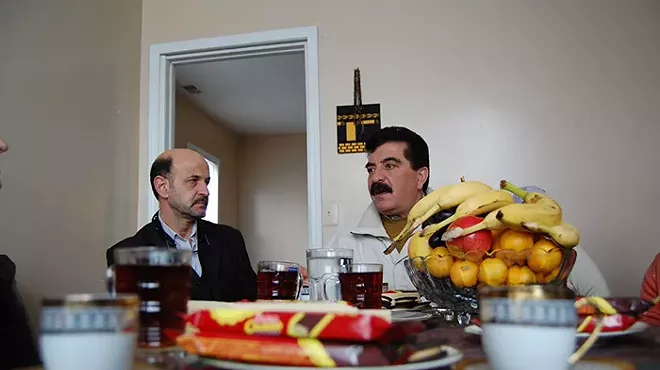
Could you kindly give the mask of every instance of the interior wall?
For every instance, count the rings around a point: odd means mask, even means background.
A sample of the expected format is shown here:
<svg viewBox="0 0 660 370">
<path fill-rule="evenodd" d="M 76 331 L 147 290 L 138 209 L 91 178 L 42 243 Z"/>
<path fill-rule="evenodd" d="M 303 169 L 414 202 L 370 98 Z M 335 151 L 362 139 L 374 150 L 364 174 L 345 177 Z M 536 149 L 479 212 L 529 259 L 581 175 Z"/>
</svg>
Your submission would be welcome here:
<svg viewBox="0 0 660 370">
<path fill-rule="evenodd" d="M 232 130 L 223 125 L 196 106 L 182 93 L 177 91 L 175 100 L 176 104 L 175 111 L 175 147 L 184 148 L 190 143 L 216 157 L 220 161 L 219 170 L 220 174 L 218 183 L 219 189 L 209 189 L 211 196 L 219 197 L 219 222 L 234 227 L 238 227 L 238 195 L 237 182 L 238 175 L 237 168 L 237 157 L 238 135 Z"/>
<path fill-rule="evenodd" d="M 138 122 L 140 68 L 141 1 L 130 0 L 44 1 L 21 0 L 0 2 L 0 128 L 0 135 L 9 142 L 10 149 L 0 160 L 4 187 L 0 191 L 0 253 L 9 255 L 16 263 L 18 287 L 24 298 L 36 331 L 41 297 L 70 293 L 101 292 L 105 290 L 105 250 L 116 242 L 136 232 L 137 214 Z"/>
<path fill-rule="evenodd" d="M 335 106 L 352 103 L 353 68 L 361 68 L 363 102 L 382 104 L 383 125 L 407 125 L 427 139 L 431 149 L 431 185 L 435 187 L 457 181 L 462 176 L 495 184 L 502 178 L 524 185 L 535 184 L 545 188 L 562 203 L 566 219 L 582 230 L 582 246 L 600 266 L 614 294 L 638 294 L 643 271 L 659 249 L 654 225 L 655 211 L 647 205 L 660 204 L 660 173 L 654 170 L 660 154 L 658 118 L 660 110 L 660 2 L 649 0 L 528 1 L 501 0 L 496 2 L 423 0 L 412 2 L 384 0 L 313 2 L 298 0 L 229 0 L 221 2 L 181 2 L 174 0 L 144 0 L 143 7 L 142 121 L 147 122 L 147 57 L 149 44 L 314 25 L 319 29 L 323 204 L 339 203 L 340 225 L 354 225 L 369 202 L 364 155 L 337 155 Z M 324 241 L 329 241 L 337 227 L 324 227 Z"/>
<path fill-rule="evenodd" d="M 287 135 L 254 135 L 242 136 L 238 151 L 239 207 L 239 227 L 244 236 L 252 264 L 256 267 L 258 260 L 292 261 L 305 264 L 305 251 L 308 247 L 307 196 L 307 175 L 306 134 L 289 134 Z"/>
</svg>

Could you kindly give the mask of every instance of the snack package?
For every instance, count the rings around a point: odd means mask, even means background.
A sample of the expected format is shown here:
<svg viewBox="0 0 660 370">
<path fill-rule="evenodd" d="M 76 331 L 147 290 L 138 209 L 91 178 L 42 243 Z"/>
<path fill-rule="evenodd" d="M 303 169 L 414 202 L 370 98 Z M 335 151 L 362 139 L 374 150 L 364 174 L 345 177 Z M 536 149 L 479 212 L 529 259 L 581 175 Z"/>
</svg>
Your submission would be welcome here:
<svg viewBox="0 0 660 370">
<path fill-rule="evenodd" d="M 192 333 L 179 336 L 176 343 L 189 353 L 223 360 L 276 365 L 320 367 L 364 366 L 379 366 L 403 364 L 412 362 L 433 360 L 445 357 L 447 353 L 443 346 L 438 333 L 442 328 L 426 330 L 422 324 L 397 325 L 379 342 L 365 343 L 330 341 L 322 341 L 310 338 L 300 338 L 252 336 L 236 333 Z"/>
<path fill-rule="evenodd" d="M 202 333 L 231 333 L 252 336 L 268 336 L 298 338 L 316 338 L 326 340 L 342 340 L 362 342 L 380 339 L 392 326 L 391 321 L 384 316 L 360 313 L 347 313 L 286 312 L 227 309 L 215 309 L 198 311 L 186 317 L 187 322 Z"/>
<path fill-rule="evenodd" d="M 631 327 L 631 326 L 638 320 L 628 315 L 617 314 L 613 315 L 607 315 L 602 317 L 603 327 L 601 332 L 609 332 L 624 331 Z M 582 322 L 578 325 L 577 332 L 582 333 L 591 333 L 595 329 L 596 323 L 596 318 L 593 316 L 588 316 L 583 318 Z"/>
</svg>

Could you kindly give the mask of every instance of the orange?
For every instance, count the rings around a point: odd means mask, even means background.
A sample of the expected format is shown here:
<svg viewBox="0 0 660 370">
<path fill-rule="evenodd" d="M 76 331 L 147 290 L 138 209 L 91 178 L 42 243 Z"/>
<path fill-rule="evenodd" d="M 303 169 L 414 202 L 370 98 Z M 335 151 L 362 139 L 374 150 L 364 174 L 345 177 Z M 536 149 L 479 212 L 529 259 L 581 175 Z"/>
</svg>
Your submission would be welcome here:
<svg viewBox="0 0 660 370">
<path fill-rule="evenodd" d="M 497 229 L 491 230 L 492 235 L 494 240 L 498 239 L 503 232 L 507 230 L 506 228 L 501 228 L 503 229 Z M 493 248 L 494 250 L 494 247 Z"/>
<path fill-rule="evenodd" d="M 511 286 L 535 284 L 536 282 L 536 277 L 533 271 L 529 267 L 525 266 L 512 266 L 508 272 L 507 284 Z"/>
<path fill-rule="evenodd" d="M 544 274 L 540 273 L 536 273 L 535 275 L 537 284 L 538 283 L 544 283 L 546 279 Z"/>
<path fill-rule="evenodd" d="M 545 279 L 545 283 L 550 283 L 557 278 L 560 270 L 560 267 L 556 267 Z"/>
<path fill-rule="evenodd" d="M 479 267 L 478 276 L 479 281 L 487 285 L 492 286 L 499 286 L 503 285 L 506 281 L 508 276 L 508 270 L 507 266 L 505 262 L 498 258 L 488 258 L 483 260 L 483 261 Z"/>
<path fill-rule="evenodd" d="M 499 240 L 499 248 L 506 250 L 512 250 L 516 252 L 520 252 L 533 247 L 534 243 L 533 235 L 531 233 L 524 231 L 520 231 L 509 229 L 502 233 L 498 240 Z"/>
<path fill-rule="evenodd" d="M 427 268 L 430 274 L 438 278 L 446 277 L 450 275 L 450 269 L 454 262 L 454 258 L 450 254 L 448 249 L 444 247 L 436 247 L 431 253 L 425 260 Z"/>
<path fill-rule="evenodd" d="M 548 274 L 560 266 L 563 258 L 563 252 L 552 242 L 544 238 L 535 243 L 527 259 L 527 264 L 534 272 L 539 273 Z"/>
<path fill-rule="evenodd" d="M 450 269 L 450 278 L 452 282 L 455 286 L 459 288 L 472 287 L 476 286 L 479 267 L 473 262 L 465 260 L 466 261 L 458 261 L 453 264 Z"/>
</svg>

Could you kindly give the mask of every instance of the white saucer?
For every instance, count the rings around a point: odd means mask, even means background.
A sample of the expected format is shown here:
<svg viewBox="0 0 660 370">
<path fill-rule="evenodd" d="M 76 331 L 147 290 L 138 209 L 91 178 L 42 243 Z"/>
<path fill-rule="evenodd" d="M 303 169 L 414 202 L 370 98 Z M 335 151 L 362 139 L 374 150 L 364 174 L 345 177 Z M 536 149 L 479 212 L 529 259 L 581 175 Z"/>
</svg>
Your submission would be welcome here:
<svg viewBox="0 0 660 370">
<path fill-rule="evenodd" d="M 417 321 L 421 321 L 429 319 L 432 317 L 432 314 L 413 310 L 406 310 L 400 309 L 402 310 L 392 310 L 391 314 L 392 322 L 397 323 L 402 322 Z"/>
<path fill-rule="evenodd" d="M 384 366 L 340 367 L 346 370 L 421 370 L 447 367 L 456 363 L 462 360 L 463 356 L 462 352 L 453 347 L 447 346 L 441 346 L 448 353 L 446 357 L 440 359 L 399 365 Z M 199 359 L 205 365 L 215 366 L 222 369 L 244 370 L 318 370 L 318 367 L 281 366 L 227 361 L 204 358 Z"/>
<path fill-rule="evenodd" d="M 641 332 L 647 329 L 649 326 L 646 322 L 638 321 L 625 331 L 607 332 L 601 332 L 598 338 L 609 337 L 614 337 L 630 335 L 632 334 Z M 465 327 L 464 332 L 468 334 L 477 335 L 482 335 L 483 331 L 482 328 L 476 325 L 472 325 Z M 576 337 L 581 338 L 587 338 L 590 333 L 576 333 Z"/>
</svg>

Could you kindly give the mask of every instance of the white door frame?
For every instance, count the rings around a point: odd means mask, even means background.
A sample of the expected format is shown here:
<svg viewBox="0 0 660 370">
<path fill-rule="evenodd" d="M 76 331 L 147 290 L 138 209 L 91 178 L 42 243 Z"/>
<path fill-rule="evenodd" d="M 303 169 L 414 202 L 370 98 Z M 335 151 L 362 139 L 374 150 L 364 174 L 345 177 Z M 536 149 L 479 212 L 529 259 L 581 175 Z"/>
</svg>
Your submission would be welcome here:
<svg viewBox="0 0 660 370">
<path fill-rule="evenodd" d="M 175 96 L 174 67 L 178 65 L 259 56 L 304 52 L 305 57 L 306 91 L 306 125 L 308 220 L 309 248 L 318 248 L 322 246 L 322 202 L 320 124 L 318 56 L 318 34 L 317 27 L 313 26 L 279 30 L 157 44 L 150 45 L 149 66 L 149 87 L 148 122 L 141 122 L 140 131 L 140 156 L 138 228 L 151 221 L 151 217 L 158 209 L 157 201 L 153 195 L 149 182 L 149 169 L 154 159 L 165 150 L 173 147 L 174 139 L 174 102 Z M 297 225 L 290 225 L 294 230 Z"/>
</svg>

